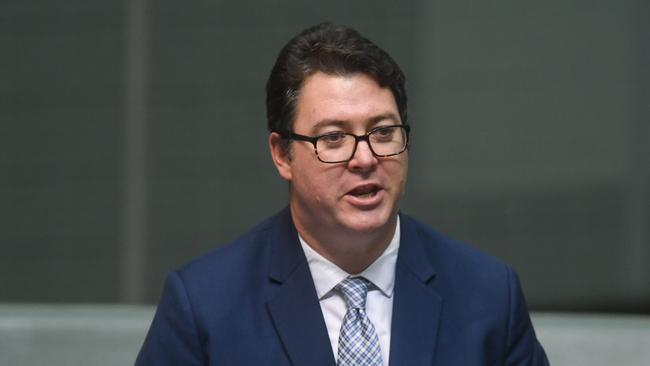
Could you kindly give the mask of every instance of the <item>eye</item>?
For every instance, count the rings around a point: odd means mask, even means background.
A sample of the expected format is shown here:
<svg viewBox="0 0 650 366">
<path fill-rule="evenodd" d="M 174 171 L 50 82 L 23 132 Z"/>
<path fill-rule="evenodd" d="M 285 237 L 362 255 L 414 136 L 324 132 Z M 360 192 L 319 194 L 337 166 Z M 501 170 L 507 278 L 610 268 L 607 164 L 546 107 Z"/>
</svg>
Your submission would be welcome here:
<svg viewBox="0 0 650 366">
<path fill-rule="evenodd" d="M 388 126 L 386 127 L 382 127 L 377 129 L 372 132 L 372 135 L 373 139 L 381 141 L 388 141 L 392 140 L 393 137 L 396 129 L 392 126 Z"/>
<path fill-rule="evenodd" d="M 331 133 L 322 136 L 318 139 L 325 143 L 333 145 L 336 144 L 340 143 L 344 140 L 346 135 L 343 133 Z"/>
</svg>

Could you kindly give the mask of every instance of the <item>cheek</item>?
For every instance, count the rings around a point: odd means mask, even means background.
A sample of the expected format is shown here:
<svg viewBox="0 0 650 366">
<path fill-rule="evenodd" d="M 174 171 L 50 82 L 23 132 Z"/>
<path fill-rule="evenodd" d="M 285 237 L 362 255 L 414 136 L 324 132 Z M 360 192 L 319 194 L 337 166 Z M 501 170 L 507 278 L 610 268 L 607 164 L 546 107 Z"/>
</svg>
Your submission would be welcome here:
<svg viewBox="0 0 650 366">
<path fill-rule="evenodd" d="M 341 186 L 346 179 L 346 170 L 344 166 L 335 164 L 326 164 L 319 161 L 312 155 L 314 151 L 296 151 L 294 145 L 294 159 L 291 166 L 292 176 L 292 184 L 298 191 L 304 201 L 320 205 L 325 205 L 332 204 L 339 199 Z"/>
<path fill-rule="evenodd" d="M 327 181 L 323 178 L 323 174 L 314 168 L 312 164 L 306 164 L 302 162 L 293 165 L 293 184 L 299 191 L 304 200 L 319 203 L 323 202 L 326 193 Z"/>
<path fill-rule="evenodd" d="M 307 195 L 316 203 L 321 206 L 326 206 L 333 205 L 340 199 L 339 189 L 341 182 L 340 172 L 324 170 L 316 170 L 318 171 L 313 171 L 311 176 L 306 178 L 308 182 L 305 187 Z"/>
<path fill-rule="evenodd" d="M 312 194 L 314 200 L 318 203 L 322 203 L 326 202 L 330 199 L 332 199 L 334 184 L 331 180 L 324 179 L 324 177 L 319 177 L 311 180 L 311 186 L 309 189 L 308 194 Z"/>
<path fill-rule="evenodd" d="M 405 183 L 407 177 L 408 167 L 408 160 L 397 160 L 385 165 L 385 173 L 389 178 L 391 180 L 395 183 L 402 185 Z"/>
<path fill-rule="evenodd" d="M 408 163 L 406 163 L 402 171 L 401 181 L 402 187 L 404 187 L 406 183 L 408 174 Z"/>
</svg>

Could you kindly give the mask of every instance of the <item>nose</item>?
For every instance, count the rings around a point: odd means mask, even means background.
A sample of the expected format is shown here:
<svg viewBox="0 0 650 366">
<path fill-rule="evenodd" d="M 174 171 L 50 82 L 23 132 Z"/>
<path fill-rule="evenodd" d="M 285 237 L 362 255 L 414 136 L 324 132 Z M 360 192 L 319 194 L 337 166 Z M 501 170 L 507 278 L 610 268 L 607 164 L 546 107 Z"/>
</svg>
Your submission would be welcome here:
<svg viewBox="0 0 650 366">
<path fill-rule="evenodd" d="M 364 171 L 373 169 L 378 163 L 378 159 L 373 153 L 367 141 L 362 141 L 358 142 L 355 152 L 348 164 L 349 169 L 359 171 Z"/>
</svg>

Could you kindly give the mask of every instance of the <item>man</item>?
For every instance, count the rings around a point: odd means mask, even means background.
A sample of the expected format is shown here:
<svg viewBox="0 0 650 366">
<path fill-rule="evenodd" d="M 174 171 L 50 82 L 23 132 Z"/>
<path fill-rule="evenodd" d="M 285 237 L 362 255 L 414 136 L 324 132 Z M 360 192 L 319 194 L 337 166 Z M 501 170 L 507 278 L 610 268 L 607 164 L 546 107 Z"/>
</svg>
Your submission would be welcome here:
<svg viewBox="0 0 650 366">
<path fill-rule="evenodd" d="M 270 154 L 281 177 L 289 182 L 290 206 L 231 243 L 169 274 L 153 323 L 137 360 L 136 365 L 445 365 L 548 365 L 546 357 L 534 334 L 520 286 L 513 270 L 495 259 L 445 237 L 420 222 L 398 212 L 408 170 L 408 133 L 403 72 L 387 53 L 351 29 L 324 23 L 303 31 L 283 48 L 267 82 L 267 110 Z"/>
</svg>

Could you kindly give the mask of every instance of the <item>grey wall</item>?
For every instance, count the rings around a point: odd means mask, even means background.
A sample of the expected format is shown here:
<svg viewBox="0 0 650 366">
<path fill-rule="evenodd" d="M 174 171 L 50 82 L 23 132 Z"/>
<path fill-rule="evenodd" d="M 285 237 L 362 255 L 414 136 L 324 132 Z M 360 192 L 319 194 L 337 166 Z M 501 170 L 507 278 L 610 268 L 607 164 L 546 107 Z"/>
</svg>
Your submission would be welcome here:
<svg viewBox="0 0 650 366">
<path fill-rule="evenodd" d="M 123 3 L 78 0 L 62 2 L 9 1 L 0 5 L 0 293 L 0 302 L 156 302 L 166 272 L 239 234 L 286 203 L 286 186 L 277 176 L 267 154 L 263 87 L 279 47 L 302 28 L 326 19 L 353 26 L 393 54 L 407 74 L 413 142 L 408 190 L 403 209 L 450 235 L 470 243 L 513 264 L 519 272 L 531 306 L 536 309 L 592 310 L 650 312 L 650 168 L 648 6 L 644 1 L 500 2 L 465 1 L 411 2 L 369 1 L 316 3 L 131 0 Z"/>
</svg>

